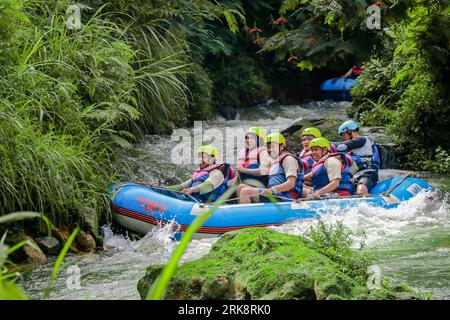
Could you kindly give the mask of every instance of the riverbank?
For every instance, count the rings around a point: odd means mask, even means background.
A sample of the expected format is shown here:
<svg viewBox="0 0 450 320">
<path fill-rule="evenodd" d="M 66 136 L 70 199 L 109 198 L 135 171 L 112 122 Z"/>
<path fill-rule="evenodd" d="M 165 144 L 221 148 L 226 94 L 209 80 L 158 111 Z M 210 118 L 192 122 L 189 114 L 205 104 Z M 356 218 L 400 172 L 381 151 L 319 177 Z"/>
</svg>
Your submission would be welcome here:
<svg viewBox="0 0 450 320">
<path fill-rule="evenodd" d="M 9 232 L 4 240 L 4 244 L 13 247 L 21 242 L 26 244 L 8 255 L 9 261 L 14 263 L 13 267 L 8 269 L 7 273 L 28 271 L 36 268 L 59 255 L 63 247 L 68 240 L 73 230 L 70 226 L 65 226 L 58 228 L 52 226 L 50 234 L 46 233 L 26 233 L 24 230 L 16 228 L 14 232 Z M 68 251 L 71 254 L 81 255 L 89 253 L 98 253 L 103 251 L 103 236 L 100 236 L 98 231 L 93 235 L 93 231 L 89 231 L 80 230 L 77 234 Z"/>
</svg>

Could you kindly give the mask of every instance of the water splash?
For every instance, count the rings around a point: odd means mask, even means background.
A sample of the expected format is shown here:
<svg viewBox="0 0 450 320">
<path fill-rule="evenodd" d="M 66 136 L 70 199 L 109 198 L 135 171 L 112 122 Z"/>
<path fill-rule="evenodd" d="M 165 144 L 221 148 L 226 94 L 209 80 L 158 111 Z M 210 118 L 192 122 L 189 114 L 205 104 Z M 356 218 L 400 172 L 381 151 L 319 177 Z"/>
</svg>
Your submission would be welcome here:
<svg viewBox="0 0 450 320">
<path fill-rule="evenodd" d="M 80 256 L 69 255 L 63 264 L 59 276 L 55 282 L 54 289 L 50 295 L 50 299 L 63 299 L 67 300 L 78 299 L 140 299 L 136 288 L 137 282 L 145 273 L 146 268 L 151 265 L 167 263 L 178 243 L 171 239 L 176 231 L 176 227 L 172 224 L 166 224 L 155 228 L 141 239 L 134 241 L 122 235 L 113 233 L 111 226 L 103 226 L 104 240 L 104 251 L 100 254 L 91 254 Z M 33 299 L 39 299 L 48 282 L 54 260 L 50 262 L 42 268 L 25 275 L 20 284 Z M 193 240 L 189 245 L 180 263 L 197 259 L 208 253 L 216 239 L 204 239 L 202 240 Z M 81 269 L 80 289 L 74 289 L 67 285 L 68 277 L 67 270 L 75 265 Z"/>
<path fill-rule="evenodd" d="M 446 227 L 450 227 L 450 212 L 447 207 L 445 198 L 437 201 L 429 202 L 436 196 L 436 192 L 422 191 L 416 197 L 412 198 L 408 201 L 402 203 L 397 207 L 392 209 L 388 209 L 371 205 L 366 203 L 362 203 L 358 206 L 349 209 L 335 208 L 332 213 L 325 213 L 320 215 L 320 220 L 330 224 L 333 224 L 339 221 L 352 230 L 355 242 L 365 241 L 367 245 L 378 244 L 391 241 L 397 236 L 404 236 L 405 232 L 415 231 L 421 228 Z M 313 219 L 294 221 L 284 225 L 272 228 L 280 232 L 297 235 L 302 235 L 317 224 L 319 220 Z"/>
</svg>

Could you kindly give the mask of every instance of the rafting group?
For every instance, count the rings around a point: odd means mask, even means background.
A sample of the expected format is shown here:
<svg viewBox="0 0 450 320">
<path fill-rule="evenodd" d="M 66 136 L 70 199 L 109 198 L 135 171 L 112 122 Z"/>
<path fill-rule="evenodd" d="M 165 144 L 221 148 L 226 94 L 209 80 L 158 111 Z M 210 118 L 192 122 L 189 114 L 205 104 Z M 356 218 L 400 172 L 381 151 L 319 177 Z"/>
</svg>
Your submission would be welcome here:
<svg viewBox="0 0 450 320">
<path fill-rule="evenodd" d="M 317 128 L 305 128 L 301 134 L 301 142 L 303 149 L 300 154 L 291 153 L 286 147 L 286 138 L 278 132 L 267 135 L 265 129 L 258 127 L 252 127 L 245 133 L 245 146 L 239 156 L 236 168 L 229 164 L 220 162 L 217 148 L 211 145 L 203 145 L 198 149 L 199 166 L 190 179 L 180 184 L 168 187 L 169 189 L 190 195 L 200 202 L 207 203 L 216 201 L 230 187 L 234 185 L 236 189 L 236 202 L 243 204 L 273 201 L 292 201 L 300 198 L 313 199 L 337 197 L 347 197 L 355 194 L 363 196 L 368 195 L 372 187 L 377 184 L 380 165 L 380 159 L 377 146 L 374 141 L 361 135 L 359 131 L 359 126 L 354 120 L 348 120 L 339 127 L 338 132 L 343 141 L 335 145 L 330 143 Z"/>
</svg>

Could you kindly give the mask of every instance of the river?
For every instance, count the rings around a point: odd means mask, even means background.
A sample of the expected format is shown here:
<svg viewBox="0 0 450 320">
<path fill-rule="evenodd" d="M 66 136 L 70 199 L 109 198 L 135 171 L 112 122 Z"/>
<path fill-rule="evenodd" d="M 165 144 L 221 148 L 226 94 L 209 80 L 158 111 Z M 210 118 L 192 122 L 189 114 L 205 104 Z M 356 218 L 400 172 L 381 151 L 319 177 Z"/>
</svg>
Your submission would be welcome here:
<svg viewBox="0 0 450 320">
<path fill-rule="evenodd" d="M 417 290 L 431 294 L 433 299 L 450 299 L 450 208 L 447 194 L 439 191 L 441 178 L 437 177 L 426 177 L 432 184 L 436 191 L 421 194 L 396 208 L 389 210 L 362 205 L 347 212 L 334 211 L 321 217 L 324 221 L 330 222 L 341 221 L 354 232 L 355 245 L 364 240 L 368 249 L 372 251 L 376 258 L 376 265 L 383 276 L 399 279 Z M 103 252 L 79 256 L 73 255 L 67 256 L 53 287 L 49 299 L 140 299 L 136 287 L 137 281 L 144 275 L 146 267 L 153 264 L 166 263 L 177 244 L 170 239 L 171 226 L 156 229 L 139 240 L 132 240 L 112 232 L 110 226 L 102 226 L 105 237 L 105 248 Z M 124 179 L 137 181 L 156 182 L 167 184 L 176 183 L 187 177 L 194 167 L 193 163 L 172 164 L 173 150 L 180 144 L 170 136 L 160 135 L 149 135 L 130 152 L 122 156 L 118 161 Z M 243 130 L 256 125 L 272 129 L 283 130 L 298 119 L 315 119 L 328 116 L 345 117 L 348 103 L 313 102 L 295 106 L 282 106 L 264 105 L 239 111 L 237 120 L 227 121 L 219 117 L 202 125 L 204 130 L 217 128 L 222 132 Z M 24 274 L 19 284 L 31 298 L 39 299 L 48 283 L 55 259 L 50 259 L 46 264 Z M 189 261 L 199 258 L 208 252 L 215 239 L 192 240 L 181 261 Z M 290 234 L 302 234 L 318 221 L 310 219 L 290 223 L 273 229 Z M 405 174 L 398 170 L 381 170 L 380 179 Z M 79 282 L 76 281 L 76 274 L 80 275 Z"/>
</svg>

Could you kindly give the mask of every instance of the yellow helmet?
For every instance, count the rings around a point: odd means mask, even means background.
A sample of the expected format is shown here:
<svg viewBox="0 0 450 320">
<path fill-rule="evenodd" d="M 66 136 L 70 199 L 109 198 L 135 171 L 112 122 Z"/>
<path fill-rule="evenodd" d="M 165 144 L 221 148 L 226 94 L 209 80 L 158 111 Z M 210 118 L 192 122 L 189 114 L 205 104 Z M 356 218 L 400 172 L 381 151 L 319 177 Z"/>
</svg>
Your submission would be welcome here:
<svg viewBox="0 0 450 320">
<path fill-rule="evenodd" d="M 306 128 L 302 131 L 301 135 L 302 137 L 306 135 L 310 135 L 316 137 L 314 138 L 319 138 L 321 137 L 321 133 L 319 129 L 312 127 L 308 128 Z"/>
<path fill-rule="evenodd" d="M 285 137 L 280 133 L 277 132 L 275 133 L 270 134 L 266 137 L 265 142 L 267 144 L 272 142 L 276 142 L 279 144 L 286 144 Z"/>
<path fill-rule="evenodd" d="M 247 130 L 246 134 L 248 133 L 252 133 L 256 135 L 258 137 L 264 140 L 266 137 L 266 132 L 263 128 L 259 127 L 252 127 Z"/>
<path fill-rule="evenodd" d="M 217 158 L 218 153 L 217 148 L 211 145 L 203 145 L 198 149 L 198 153 L 206 153 L 216 158 Z"/>
<path fill-rule="evenodd" d="M 318 137 L 320 138 L 316 138 L 310 141 L 309 145 L 310 149 L 312 147 L 317 147 L 326 148 L 329 152 L 330 150 L 330 144 L 329 140 L 323 137 Z"/>
</svg>

